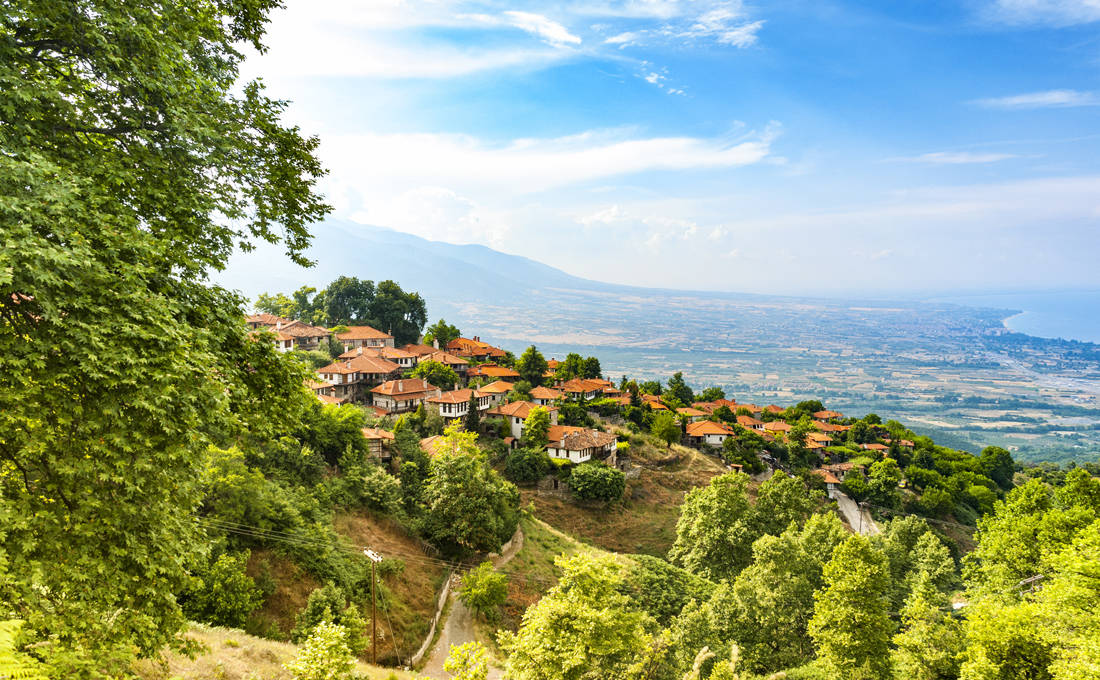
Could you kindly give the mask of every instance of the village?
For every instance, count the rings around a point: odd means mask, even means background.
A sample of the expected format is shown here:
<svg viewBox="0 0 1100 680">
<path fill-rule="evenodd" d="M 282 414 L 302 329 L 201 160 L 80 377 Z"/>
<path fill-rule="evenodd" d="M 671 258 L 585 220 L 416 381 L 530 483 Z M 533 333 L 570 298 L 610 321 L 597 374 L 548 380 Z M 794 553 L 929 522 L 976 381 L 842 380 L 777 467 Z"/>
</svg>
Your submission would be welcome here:
<svg viewBox="0 0 1100 680">
<path fill-rule="evenodd" d="M 315 369 L 316 378 L 306 383 L 321 403 L 335 405 L 356 404 L 385 424 L 406 413 L 431 412 L 448 425 L 467 423 L 472 408 L 487 435 L 497 434 L 510 450 L 527 442 L 523 432 L 533 411 L 545 411 L 549 420 L 544 449 L 550 460 L 559 465 L 600 461 L 612 466 L 629 467 L 621 456 L 629 447 L 616 432 L 639 425 L 623 418 L 623 410 L 629 407 L 654 415 L 663 413 L 679 427 L 679 436 L 667 439 L 723 458 L 728 468 L 753 472 L 780 469 L 790 472 L 789 461 L 779 459 L 769 451 L 779 448 L 794 448 L 803 453 L 803 466 L 810 467 L 830 499 L 839 498 L 846 474 L 866 474 L 869 460 L 889 460 L 892 453 L 911 454 L 916 446 L 912 440 L 891 437 L 879 427 L 853 441 L 848 432 L 854 427 L 841 412 L 820 408 L 809 413 L 772 404 L 761 406 L 722 397 L 683 403 L 668 391 L 662 395 L 648 383 L 638 384 L 624 377 L 619 385 L 604 377 L 578 377 L 561 373 L 562 362 L 554 358 L 546 359 L 541 384 L 532 386 L 521 378 L 513 354 L 474 337 L 396 347 L 393 335 L 368 326 L 338 327 L 332 330 L 262 312 L 248 317 L 245 322 L 254 333 L 269 332 L 278 351 L 317 350 L 332 344 L 342 350 L 330 364 Z M 362 428 L 372 454 L 382 462 L 390 461 L 394 432 L 382 426 Z M 437 385 L 414 374 L 436 364 L 453 371 L 454 383 Z M 588 426 L 559 422 L 562 409 L 579 407 L 588 415 Z M 422 438 L 421 447 L 430 456 L 439 435 Z M 721 455 L 744 447 L 755 466 L 736 456 Z M 865 457 L 852 462 L 853 448 Z"/>
</svg>

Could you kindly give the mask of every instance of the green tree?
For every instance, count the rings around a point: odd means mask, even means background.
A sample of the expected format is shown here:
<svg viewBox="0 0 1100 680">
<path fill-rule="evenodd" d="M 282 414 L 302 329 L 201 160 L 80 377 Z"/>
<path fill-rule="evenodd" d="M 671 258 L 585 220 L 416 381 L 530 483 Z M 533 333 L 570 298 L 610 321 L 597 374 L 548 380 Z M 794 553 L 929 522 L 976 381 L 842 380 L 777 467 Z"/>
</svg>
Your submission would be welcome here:
<svg viewBox="0 0 1100 680">
<path fill-rule="evenodd" d="M 753 563 L 740 573 L 734 582 L 727 605 L 713 614 L 731 622 L 729 633 L 742 649 L 746 669 L 758 673 L 765 673 L 806 664 L 813 658 L 813 644 L 808 632 L 808 624 L 813 615 L 813 593 L 823 586 L 823 569 L 834 549 L 845 540 L 847 533 L 835 514 L 812 516 L 801 530 L 793 524 L 779 536 L 763 536 L 753 543 Z"/>
<path fill-rule="evenodd" d="M 691 405 L 695 400 L 691 389 L 684 380 L 682 372 L 676 372 L 669 380 L 665 393 L 672 396 L 684 405 Z"/>
<path fill-rule="evenodd" d="M 548 369 L 548 363 L 543 356 L 533 344 L 525 350 L 516 363 L 516 370 L 520 375 L 521 379 L 533 386 L 538 386 L 543 384 L 544 380 L 544 375 Z"/>
<path fill-rule="evenodd" d="M 1014 460 L 1008 451 L 999 447 L 990 446 L 983 449 L 980 456 L 981 468 L 985 475 L 992 479 L 1003 489 L 1011 489 L 1015 466 Z"/>
<path fill-rule="evenodd" d="M 368 323 L 370 306 L 375 296 L 374 282 L 367 280 L 361 280 L 355 277 L 340 276 L 329 284 L 318 296 L 323 312 L 324 323 L 328 326 L 349 325 L 361 325 Z"/>
<path fill-rule="evenodd" d="M 259 312 L 266 313 L 289 319 L 295 318 L 296 308 L 294 300 L 281 293 L 272 294 L 264 293 L 260 293 L 257 298 L 254 307 Z"/>
<path fill-rule="evenodd" d="M 508 579 L 506 575 L 495 570 L 491 562 L 487 561 L 470 570 L 463 576 L 459 596 L 463 603 L 484 619 L 492 621 L 496 620 L 498 616 L 498 608 L 506 602 Z"/>
<path fill-rule="evenodd" d="M 322 308 L 323 298 L 323 289 L 319 294 L 315 287 L 309 286 L 302 286 L 292 294 L 294 305 L 294 318 L 310 324 L 322 323 L 324 319 L 324 312 Z"/>
<path fill-rule="evenodd" d="M 257 239 L 284 244 L 292 260 L 306 264 L 307 226 L 328 212 L 313 186 L 323 171 L 313 155 L 318 142 L 279 122 L 285 104 L 265 96 L 261 83 L 238 80 L 243 44 L 258 50 L 273 2 L 181 4 L 156 0 L 114 3 L 92 0 L 80 3 L 37 2 L 7 7 L 0 34 L 0 301 L 0 504 L 12 511 L 2 549 L 10 561 L 11 588 L 5 598 L 34 640 L 52 640 L 41 652 L 70 666 L 54 669 L 59 678 L 93 673 L 79 663 L 97 664 L 114 650 L 153 656 L 174 639 L 185 623 L 174 594 L 184 587 L 185 567 L 201 545 L 192 517 L 198 490 L 195 468 L 210 443 L 269 433 L 293 417 L 302 394 L 301 373 L 247 338 L 241 319 L 244 300 L 207 282 L 210 271 L 224 268 L 235 246 L 248 251 Z"/>
<path fill-rule="evenodd" d="M 800 526 L 811 514 L 819 503 L 823 502 L 824 496 L 820 491 L 808 490 L 802 480 L 777 471 L 759 487 L 755 508 L 755 514 L 758 519 L 760 533 L 777 535 L 783 531 L 792 523 Z"/>
<path fill-rule="evenodd" d="M 863 680 L 884 680 L 891 677 L 889 646 L 893 625 L 889 616 L 888 571 L 886 558 L 872 547 L 868 540 L 860 536 L 851 536 L 835 550 L 823 573 L 825 586 L 814 595 L 814 615 L 809 625 L 809 631 L 817 647 L 820 659 L 835 676 Z"/>
<path fill-rule="evenodd" d="M 711 402 L 726 398 L 726 392 L 720 387 L 713 386 L 705 389 L 698 395 L 697 401 Z"/>
<path fill-rule="evenodd" d="M 432 360 L 420 361 L 415 368 L 410 372 L 411 377 L 426 380 L 427 382 L 444 390 L 450 390 L 459 382 L 459 378 L 456 372 L 452 368 L 440 362 Z"/>
<path fill-rule="evenodd" d="M 310 594 L 305 608 L 297 615 L 291 635 L 292 640 L 299 643 L 307 640 L 318 626 L 324 623 L 337 623 L 345 637 L 345 642 L 352 654 L 359 654 L 367 649 L 369 642 L 365 635 L 367 627 L 363 618 L 354 603 L 350 603 L 342 588 L 332 583 L 328 583 L 324 586 L 313 590 Z"/>
<path fill-rule="evenodd" d="M 448 343 L 461 337 L 461 332 L 458 327 L 447 323 L 442 317 L 436 322 L 425 329 L 424 342 L 430 345 L 438 341 L 438 348 L 445 348 Z"/>
<path fill-rule="evenodd" d="M 244 572 L 249 556 L 249 551 L 237 554 L 223 553 L 209 563 L 196 575 L 182 597 L 183 608 L 188 618 L 218 626 L 237 628 L 243 627 L 249 614 L 263 605 L 263 594 L 252 579 Z"/>
<path fill-rule="evenodd" d="M 900 505 L 900 494 L 898 486 L 902 478 L 901 472 L 896 462 L 892 459 L 886 459 L 872 463 L 868 476 L 868 500 L 872 503 L 894 509 Z"/>
<path fill-rule="evenodd" d="M 396 283 L 390 280 L 377 282 L 374 297 L 369 304 L 368 315 L 370 325 L 393 335 L 395 344 L 399 346 L 417 342 L 427 321 L 426 303 L 419 293 L 405 291 Z"/>
<path fill-rule="evenodd" d="M 452 675 L 452 680 L 486 680 L 488 676 L 488 656 L 485 647 L 477 642 L 470 642 L 459 646 L 451 645 L 448 657 L 444 663 L 444 670 Z"/>
<path fill-rule="evenodd" d="M 623 472 L 598 461 L 592 461 L 575 466 L 570 475 L 569 483 L 572 494 L 577 500 L 595 500 L 608 502 L 620 500 L 625 490 L 625 477 Z"/>
<path fill-rule="evenodd" d="M 597 379 L 602 377 L 602 367 L 597 357 L 589 356 L 584 360 L 581 377 L 592 379 Z"/>
<path fill-rule="evenodd" d="M 901 611 L 901 630 L 894 638 L 893 662 L 897 676 L 917 680 L 939 680 L 943 678 L 957 678 L 965 642 L 961 623 L 947 609 L 948 601 L 937 589 L 922 584 L 913 590 Z"/>
<path fill-rule="evenodd" d="M 732 580 L 751 561 L 751 546 L 760 533 L 747 492 L 749 477 L 742 473 L 728 473 L 711 479 L 707 486 L 693 489 L 686 494 L 677 525 L 677 537 L 669 553 L 669 561 L 712 581 Z"/>
<path fill-rule="evenodd" d="M 523 447 L 508 454 L 505 463 L 505 475 L 512 481 L 518 484 L 532 484 L 543 478 L 550 470 L 552 464 L 545 450 L 541 448 Z"/>
<path fill-rule="evenodd" d="M 506 631 L 500 634 L 500 644 L 509 654 L 506 664 L 506 676 L 513 680 L 624 680 L 635 677 L 629 670 L 646 648 L 649 640 L 647 629 L 653 622 L 648 616 L 635 610 L 630 599 L 619 591 L 624 577 L 621 567 L 613 557 L 580 553 L 569 557 L 558 557 L 554 563 L 563 571 L 559 583 L 525 612 L 518 632 L 514 634 Z"/>
<path fill-rule="evenodd" d="M 671 444 L 680 441 L 682 434 L 681 427 L 676 417 L 673 413 L 666 411 L 661 411 L 654 416 L 651 427 L 651 433 L 660 440 L 665 441 L 667 446 L 671 448 Z"/>
<path fill-rule="evenodd" d="M 540 406 L 531 409 L 524 421 L 523 438 L 525 446 L 537 449 L 545 449 L 548 443 L 548 433 L 551 426 L 551 421 L 548 409 Z"/>
<path fill-rule="evenodd" d="M 430 540 L 449 553 L 484 552 L 496 551 L 512 536 L 518 523 L 519 494 L 514 485 L 504 480 L 489 467 L 484 455 L 477 447 L 477 434 L 460 431 L 453 427 L 448 429 L 437 449 L 437 455 L 431 460 L 430 475 L 424 490 L 426 516 L 424 530 Z"/>
<path fill-rule="evenodd" d="M 296 658 L 283 666 L 294 680 L 351 680 L 355 662 L 354 657 L 346 642 L 346 632 L 340 625 L 329 622 L 322 622 L 315 627 L 304 642 Z"/>
<path fill-rule="evenodd" d="M 464 427 L 469 432 L 478 432 L 480 428 L 480 414 L 477 395 L 476 391 L 472 391 L 467 406 L 467 412 L 464 421 Z"/>
<path fill-rule="evenodd" d="M 563 381 L 584 376 L 584 360 L 582 356 L 576 353 L 569 353 L 560 363 L 555 372 L 556 379 Z"/>
</svg>

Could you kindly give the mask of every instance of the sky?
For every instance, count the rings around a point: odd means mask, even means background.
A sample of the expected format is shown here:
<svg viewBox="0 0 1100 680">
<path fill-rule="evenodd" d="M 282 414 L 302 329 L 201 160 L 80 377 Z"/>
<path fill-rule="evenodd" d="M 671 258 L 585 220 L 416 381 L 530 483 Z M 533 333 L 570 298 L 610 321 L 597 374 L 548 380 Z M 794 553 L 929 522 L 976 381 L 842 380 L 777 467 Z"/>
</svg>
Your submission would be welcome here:
<svg viewBox="0 0 1100 680">
<path fill-rule="evenodd" d="M 475 243 L 535 259 L 582 277 L 635 285 L 784 294 L 869 295 L 1100 287 L 1100 0 L 916 0 L 866 1 L 611 0 L 517 3 L 453 0 L 291 0 L 272 16 L 265 53 L 248 55 L 241 77 L 262 77 L 271 96 L 290 101 L 285 118 L 321 140 L 318 154 L 330 173 L 320 185 L 338 217 L 454 243 Z"/>
</svg>

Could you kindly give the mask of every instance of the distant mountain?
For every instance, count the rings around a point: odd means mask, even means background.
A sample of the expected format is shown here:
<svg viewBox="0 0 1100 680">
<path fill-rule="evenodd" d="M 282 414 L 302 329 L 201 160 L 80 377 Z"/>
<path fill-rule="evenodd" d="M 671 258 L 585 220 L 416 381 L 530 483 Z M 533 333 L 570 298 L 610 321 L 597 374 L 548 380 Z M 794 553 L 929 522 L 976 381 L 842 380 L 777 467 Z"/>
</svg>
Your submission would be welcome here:
<svg viewBox="0 0 1100 680">
<path fill-rule="evenodd" d="M 405 289 L 418 291 L 427 299 L 434 316 L 459 303 L 512 304 L 524 296 L 546 289 L 571 289 L 591 291 L 627 290 L 629 288 L 579 278 L 528 258 L 503 253 L 481 245 L 457 245 L 429 240 L 403 232 L 330 219 L 314 228 L 314 239 L 307 256 L 318 262 L 314 268 L 304 269 L 290 263 L 274 248 L 266 246 L 252 253 L 236 256 L 229 269 L 217 278 L 218 282 L 240 291 L 251 298 L 262 292 L 290 292 L 303 285 L 323 286 L 342 274 L 376 281 L 393 279 Z"/>
</svg>

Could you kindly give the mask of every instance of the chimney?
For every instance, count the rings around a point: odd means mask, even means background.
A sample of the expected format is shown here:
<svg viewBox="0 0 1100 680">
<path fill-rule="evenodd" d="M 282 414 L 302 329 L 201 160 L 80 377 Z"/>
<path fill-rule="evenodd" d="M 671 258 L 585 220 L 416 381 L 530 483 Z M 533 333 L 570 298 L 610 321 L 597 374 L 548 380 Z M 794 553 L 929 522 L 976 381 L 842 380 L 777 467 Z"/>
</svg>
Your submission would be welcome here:
<svg viewBox="0 0 1100 680">
<path fill-rule="evenodd" d="M 351 368 L 350 364 L 350 360 L 349 360 L 345 362 L 345 367 L 350 369 Z"/>
<path fill-rule="evenodd" d="M 357 349 L 357 353 L 358 355 L 362 355 L 363 353 L 363 347 L 361 346 L 360 345 Z"/>
<path fill-rule="evenodd" d="M 399 392 L 403 392 L 404 390 L 403 381 L 399 380 L 397 384 L 397 391 Z"/>
<path fill-rule="evenodd" d="M 277 321 L 276 326 L 276 330 L 281 330 L 282 326 L 282 322 L 281 321 Z"/>
</svg>

